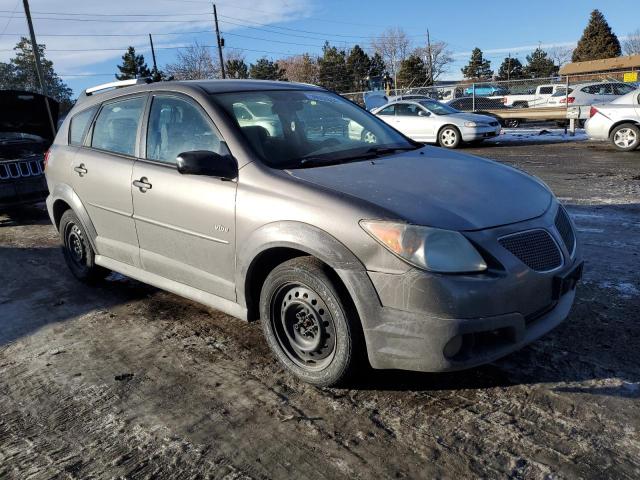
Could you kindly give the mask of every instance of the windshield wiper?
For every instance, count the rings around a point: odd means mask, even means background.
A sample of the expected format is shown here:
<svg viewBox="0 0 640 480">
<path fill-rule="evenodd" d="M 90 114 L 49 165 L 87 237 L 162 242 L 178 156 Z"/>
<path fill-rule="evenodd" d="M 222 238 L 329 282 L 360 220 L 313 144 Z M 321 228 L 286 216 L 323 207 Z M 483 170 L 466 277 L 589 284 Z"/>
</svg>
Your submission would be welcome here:
<svg viewBox="0 0 640 480">
<path fill-rule="evenodd" d="M 420 147 L 412 146 L 385 147 L 382 146 L 378 147 L 373 147 L 369 148 L 366 152 L 368 154 L 372 154 L 377 156 L 384 155 L 397 152 L 398 151 L 405 151 L 414 150 Z"/>
<path fill-rule="evenodd" d="M 334 157 L 322 155 L 313 155 L 300 158 L 297 164 L 301 167 L 310 167 L 337 164 L 345 162 L 370 159 L 400 151 L 416 150 L 419 146 L 409 146 L 387 147 L 379 146 L 381 147 L 371 147 L 366 150 L 355 153 L 353 155 Z"/>
</svg>

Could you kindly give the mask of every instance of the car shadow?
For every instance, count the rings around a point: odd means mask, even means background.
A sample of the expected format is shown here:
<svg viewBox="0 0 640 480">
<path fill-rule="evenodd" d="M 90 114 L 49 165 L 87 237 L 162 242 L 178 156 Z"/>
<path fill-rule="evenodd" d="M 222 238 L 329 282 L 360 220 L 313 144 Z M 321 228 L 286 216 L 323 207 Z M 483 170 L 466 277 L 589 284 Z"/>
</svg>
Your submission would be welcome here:
<svg viewBox="0 0 640 480">
<path fill-rule="evenodd" d="M 31 225 L 42 225 L 50 223 L 50 220 L 44 203 L 38 203 L 38 204 L 18 206 L 0 211 L 0 227 L 20 226 Z"/>
</svg>

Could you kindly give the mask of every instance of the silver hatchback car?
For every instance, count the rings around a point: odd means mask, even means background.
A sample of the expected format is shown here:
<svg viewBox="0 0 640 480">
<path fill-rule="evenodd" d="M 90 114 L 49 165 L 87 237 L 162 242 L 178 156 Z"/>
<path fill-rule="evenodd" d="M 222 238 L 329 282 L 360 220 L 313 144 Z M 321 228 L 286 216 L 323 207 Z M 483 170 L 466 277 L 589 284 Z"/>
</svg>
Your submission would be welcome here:
<svg viewBox="0 0 640 480">
<path fill-rule="evenodd" d="M 342 382 L 367 359 L 372 368 L 444 371 L 467 368 L 497 359 L 545 334 L 568 317 L 583 264 L 570 217 L 544 183 L 513 168 L 479 158 L 418 144 L 354 104 L 321 88 L 296 83 L 230 80 L 114 85 L 108 90 L 92 89 L 82 96 L 65 120 L 47 157 L 46 176 L 50 193 L 47 204 L 51 220 L 60 233 L 65 259 L 72 273 L 81 280 L 95 283 L 112 270 L 247 320 L 261 319 L 266 340 L 281 363 L 297 377 L 320 386 Z M 350 133 L 354 123 L 374 141 Z"/>
</svg>

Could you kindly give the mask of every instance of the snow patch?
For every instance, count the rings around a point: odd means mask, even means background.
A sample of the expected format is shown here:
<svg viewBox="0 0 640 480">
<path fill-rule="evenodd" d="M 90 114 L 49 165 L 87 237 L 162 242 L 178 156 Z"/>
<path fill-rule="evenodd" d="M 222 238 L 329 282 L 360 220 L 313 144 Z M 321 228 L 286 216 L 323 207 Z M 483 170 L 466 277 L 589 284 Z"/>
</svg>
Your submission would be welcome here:
<svg viewBox="0 0 640 480">
<path fill-rule="evenodd" d="M 599 287 L 607 289 L 613 289 L 617 291 L 623 298 L 629 298 L 640 295 L 640 290 L 634 284 L 627 282 L 623 282 L 617 283 L 608 281 L 604 281 L 599 283 Z"/>
</svg>

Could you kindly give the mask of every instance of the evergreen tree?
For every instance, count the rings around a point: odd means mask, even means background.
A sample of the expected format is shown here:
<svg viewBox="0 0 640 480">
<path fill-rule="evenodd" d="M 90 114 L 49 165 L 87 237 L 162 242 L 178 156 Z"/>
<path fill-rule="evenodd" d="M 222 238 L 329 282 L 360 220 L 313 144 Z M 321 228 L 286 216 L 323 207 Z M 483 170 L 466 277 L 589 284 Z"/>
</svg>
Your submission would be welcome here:
<svg viewBox="0 0 640 480">
<path fill-rule="evenodd" d="M 0 89 L 13 89 L 37 92 L 41 91 L 36 69 L 34 56 L 31 42 L 23 36 L 14 48 L 15 56 L 5 63 L 0 61 Z M 72 90 L 61 79 L 56 73 L 53 66 L 53 62 L 47 59 L 45 53 L 45 44 L 38 44 L 38 50 L 41 61 L 43 73 L 49 96 L 60 102 L 62 111 L 68 110 L 72 104 Z"/>
<path fill-rule="evenodd" d="M 339 51 L 335 46 L 331 46 L 326 41 L 323 50 L 323 54 L 319 59 L 319 81 L 320 85 L 330 90 L 338 92 L 346 92 L 350 90 L 353 83 L 351 73 L 347 67 L 346 60 L 346 52 L 342 50 Z"/>
<path fill-rule="evenodd" d="M 485 59 L 484 59 L 482 51 L 476 47 L 472 52 L 468 65 L 461 69 L 462 72 L 465 78 L 477 80 L 486 80 L 492 78 L 493 72 L 490 67 L 490 61 Z"/>
<path fill-rule="evenodd" d="M 403 88 L 423 86 L 428 81 L 426 67 L 423 61 L 419 56 L 412 54 L 406 59 L 402 61 L 398 72 L 397 81 L 397 88 Z"/>
<path fill-rule="evenodd" d="M 117 66 L 120 73 L 115 75 L 118 80 L 122 80 L 151 77 L 151 73 L 144 59 L 144 55 L 137 55 L 133 46 L 129 46 L 122 58 L 122 64 Z"/>
<path fill-rule="evenodd" d="M 617 37 L 612 31 L 604 16 L 598 9 L 592 11 L 589 22 L 582 35 L 572 56 L 572 62 L 595 60 L 621 56 L 621 46 Z"/>
<path fill-rule="evenodd" d="M 370 58 L 359 45 L 355 45 L 350 51 L 346 61 L 347 67 L 353 80 L 353 84 L 352 89 L 356 90 L 360 90 L 366 87 L 366 80 L 369 75 L 369 73 L 371 66 L 371 60 Z"/>
<path fill-rule="evenodd" d="M 499 80 L 509 80 L 520 79 L 524 77 L 523 65 L 518 58 L 506 57 L 500 66 L 498 71 L 497 78 Z"/>
<path fill-rule="evenodd" d="M 371 58 L 371 60 L 369 72 L 369 76 L 373 77 L 376 76 L 381 76 L 385 74 L 386 70 L 386 66 L 382 57 L 377 51 Z"/>
<path fill-rule="evenodd" d="M 226 61 L 225 65 L 226 73 L 228 78 L 239 79 L 245 79 L 249 77 L 249 70 L 247 65 L 244 60 L 240 59 L 232 59 Z"/>
<path fill-rule="evenodd" d="M 284 70 L 280 68 L 277 62 L 274 62 L 263 57 L 254 64 L 251 64 L 249 70 L 249 75 L 251 79 L 274 80 L 284 80 Z"/>
<path fill-rule="evenodd" d="M 526 75 L 531 78 L 539 78 L 555 76 L 558 73 L 559 67 L 554 64 L 553 60 L 549 58 L 547 53 L 539 47 L 531 53 L 533 54 L 527 56 L 527 64 L 524 70 Z"/>
</svg>

